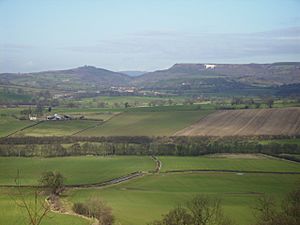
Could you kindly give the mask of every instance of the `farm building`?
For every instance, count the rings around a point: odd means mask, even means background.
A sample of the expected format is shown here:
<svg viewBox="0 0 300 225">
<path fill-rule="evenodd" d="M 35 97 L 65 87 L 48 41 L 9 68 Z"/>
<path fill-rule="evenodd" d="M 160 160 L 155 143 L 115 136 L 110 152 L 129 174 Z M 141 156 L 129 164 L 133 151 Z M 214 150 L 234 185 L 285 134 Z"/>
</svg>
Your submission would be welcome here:
<svg viewBox="0 0 300 225">
<path fill-rule="evenodd" d="M 47 120 L 63 120 L 63 117 L 57 114 L 52 115 L 54 116 L 47 116 Z"/>
<path fill-rule="evenodd" d="M 47 116 L 47 118 L 45 119 L 55 121 L 68 120 L 72 120 L 72 117 L 68 115 L 63 115 L 55 114 L 52 116 Z"/>
<path fill-rule="evenodd" d="M 36 121 L 38 119 L 36 118 L 38 117 L 29 115 L 29 120 L 32 121 Z"/>
</svg>

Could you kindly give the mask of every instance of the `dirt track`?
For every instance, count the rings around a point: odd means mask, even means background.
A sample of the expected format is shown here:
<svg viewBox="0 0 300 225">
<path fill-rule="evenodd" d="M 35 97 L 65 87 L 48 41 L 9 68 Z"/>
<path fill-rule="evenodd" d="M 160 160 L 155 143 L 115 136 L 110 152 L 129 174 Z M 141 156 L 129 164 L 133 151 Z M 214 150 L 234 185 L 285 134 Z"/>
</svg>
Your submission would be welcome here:
<svg viewBox="0 0 300 225">
<path fill-rule="evenodd" d="M 186 128 L 175 133 L 174 135 L 181 136 L 240 136 L 263 135 L 293 135 L 300 134 L 300 108 L 284 108 L 280 109 L 258 109 L 236 110 L 227 110 L 219 111 L 209 115 L 198 122 Z"/>
</svg>

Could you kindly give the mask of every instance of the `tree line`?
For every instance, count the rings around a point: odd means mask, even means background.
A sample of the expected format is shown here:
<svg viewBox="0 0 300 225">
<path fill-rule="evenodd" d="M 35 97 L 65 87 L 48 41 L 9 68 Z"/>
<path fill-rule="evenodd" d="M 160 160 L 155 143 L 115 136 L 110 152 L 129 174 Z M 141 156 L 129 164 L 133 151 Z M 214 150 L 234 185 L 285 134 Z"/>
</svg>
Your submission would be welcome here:
<svg viewBox="0 0 300 225">
<path fill-rule="evenodd" d="M 300 152 L 300 145 L 287 143 L 281 143 L 271 142 L 267 144 L 260 144 L 260 138 L 250 139 L 242 137 L 227 137 L 223 138 L 205 137 L 139 137 L 135 137 L 13 137 L 5 138 L 0 140 L 0 156 L 22 156 L 26 157 L 37 156 L 48 157 L 69 156 L 92 155 L 106 156 L 107 155 L 160 155 L 183 156 L 198 156 L 207 154 L 222 153 L 262 153 L 285 158 L 297 161 L 298 159 L 287 154 L 295 154 Z"/>
</svg>

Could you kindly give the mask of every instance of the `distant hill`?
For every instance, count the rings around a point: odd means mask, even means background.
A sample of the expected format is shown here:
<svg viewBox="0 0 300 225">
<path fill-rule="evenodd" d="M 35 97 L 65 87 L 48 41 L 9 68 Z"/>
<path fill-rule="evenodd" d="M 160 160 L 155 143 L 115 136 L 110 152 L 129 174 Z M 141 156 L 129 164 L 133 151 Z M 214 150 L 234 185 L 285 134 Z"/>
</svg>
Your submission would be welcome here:
<svg viewBox="0 0 300 225">
<path fill-rule="evenodd" d="M 127 75 L 132 77 L 136 77 L 144 74 L 148 72 L 144 71 L 119 71 L 119 72 Z"/>
<path fill-rule="evenodd" d="M 79 89 L 96 88 L 102 88 L 114 86 L 127 86 L 132 79 L 131 77 L 125 74 L 111 71 L 104 69 L 91 66 L 84 66 L 73 69 L 49 71 L 32 73 L 8 73 L 0 74 L 0 83 L 5 84 L 24 85 L 24 86 L 44 88 L 52 88 L 68 90 Z"/>
<path fill-rule="evenodd" d="M 133 81 L 136 85 L 153 86 L 159 85 L 163 80 L 163 84 L 167 81 L 173 82 L 177 80 L 180 83 L 188 83 L 197 79 L 213 79 L 220 78 L 237 82 L 249 85 L 271 86 L 287 84 L 300 83 L 300 62 L 281 62 L 283 63 L 263 64 L 174 64 L 171 68 L 144 74 Z"/>
<path fill-rule="evenodd" d="M 115 72 L 104 69 L 91 66 L 86 66 L 65 70 L 59 70 L 30 73 L 4 73 L 0 74 L 0 84 L 9 85 L 15 85 L 55 90 L 101 90 L 116 86 L 128 87 L 135 86 L 142 89 L 151 90 L 156 90 L 180 95 L 183 94 L 194 95 L 205 94 L 209 95 L 213 94 L 224 95 L 269 95 L 276 94 L 285 95 L 286 93 L 299 95 L 298 89 L 300 82 L 300 62 L 281 62 L 283 63 L 263 64 L 177 64 L 168 69 L 145 73 L 141 71 L 133 71 Z"/>
</svg>

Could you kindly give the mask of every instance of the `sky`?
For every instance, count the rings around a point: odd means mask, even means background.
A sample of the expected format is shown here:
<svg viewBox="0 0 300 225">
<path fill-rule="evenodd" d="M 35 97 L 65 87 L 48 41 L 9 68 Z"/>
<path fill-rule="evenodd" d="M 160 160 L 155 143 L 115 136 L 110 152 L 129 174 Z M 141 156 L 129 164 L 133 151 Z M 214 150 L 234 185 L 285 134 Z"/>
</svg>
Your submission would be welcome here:
<svg viewBox="0 0 300 225">
<path fill-rule="evenodd" d="M 116 71 L 133 70 L 150 71 L 167 68 L 176 63 L 266 63 L 284 61 L 300 61 L 300 0 L 18 0 L 0 0 L 0 73 L 7 72 L 28 72 L 72 68 L 84 65 L 90 65 Z"/>
</svg>

